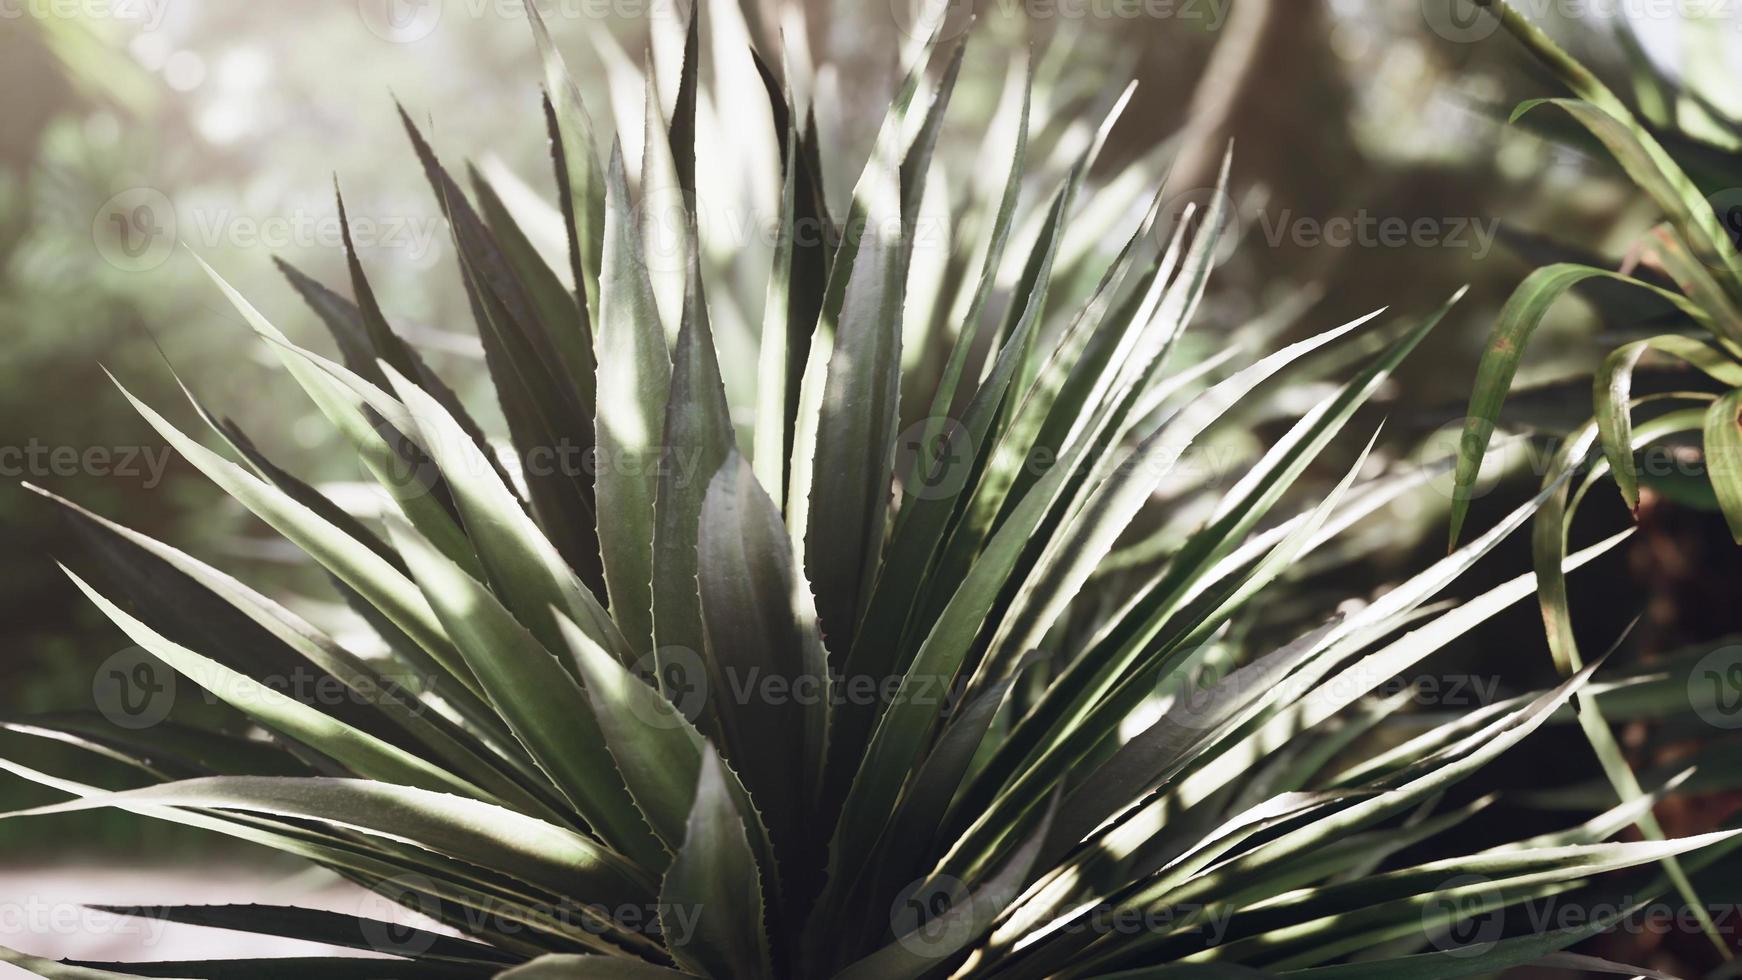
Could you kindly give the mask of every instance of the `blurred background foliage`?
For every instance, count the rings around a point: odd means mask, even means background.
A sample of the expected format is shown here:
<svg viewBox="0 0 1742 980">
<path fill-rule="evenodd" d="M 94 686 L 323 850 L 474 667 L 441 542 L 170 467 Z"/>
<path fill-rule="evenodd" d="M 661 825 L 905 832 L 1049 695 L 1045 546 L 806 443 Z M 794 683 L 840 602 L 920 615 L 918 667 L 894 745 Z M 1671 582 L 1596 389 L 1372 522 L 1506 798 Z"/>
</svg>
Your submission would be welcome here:
<svg viewBox="0 0 1742 980">
<path fill-rule="evenodd" d="M 469 158 L 503 190 L 553 199 L 535 60 L 517 3 L 329 1 L 291 5 L 168 0 L 113 5 L 129 16 L 66 16 L 48 0 L 9 6 L 0 30 L 0 447 L 15 448 L 0 484 L 0 598 L 10 643 L 0 666 L 0 716 L 90 706 L 93 674 L 123 643 L 52 567 L 82 560 L 48 505 L 18 486 L 27 478 L 220 565 L 327 623 L 344 619 L 322 581 L 179 461 L 169 460 L 159 483 L 146 460 L 168 458 L 102 374 L 107 367 L 150 404 L 176 404 L 175 371 L 209 405 L 261 438 L 268 456 L 311 482 L 340 486 L 360 478 L 304 398 L 261 366 L 263 351 L 174 240 L 203 256 L 299 343 L 326 350 L 322 331 L 272 262 L 279 257 L 332 285 L 345 282 L 332 193 L 336 175 L 353 219 L 375 222 L 359 250 L 389 314 L 473 406 L 493 411 L 448 238 L 395 119 L 394 99 L 423 121 L 450 162 Z M 968 181 L 1012 51 L 1032 47 L 1041 68 L 1037 102 L 1059 128 L 1095 116 L 1134 77 L 1140 84 L 1100 164 L 1104 173 L 1171 171 L 1170 206 L 1202 201 L 1231 139 L 1240 230 L 1200 314 L 1196 337 L 1264 340 L 1293 328 L 1318 330 L 1382 306 L 1421 311 L 1467 283 L 1472 292 L 1391 383 L 1381 457 L 1445 456 L 1453 447 L 1476 360 L 1498 307 L 1529 269 L 1569 249 L 1615 267 L 1656 216 L 1613 166 L 1504 121 L 1518 100 L 1559 92 L 1504 33 L 1468 32 L 1465 0 L 1185 0 L 1141 6 L 1170 16 L 1066 16 L 1120 5 L 985 1 L 943 143 L 942 162 L 956 182 Z M 1644 612 L 1631 644 L 1642 656 L 1712 642 L 1742 629 L 1734 598 L 1742 569 L 1715 513 L 1661 499 L 1642 512 L 1640 538 L 1575 584 L 1579 626 L 1601 650 Z M 1740 25 L 1693 18 L 1554 17 L 1563 4 L 1529 8 L 1568 48 L 1617 87 L 1689 133 L 1710 135 L 1701 114 L 1742 112 Z M 826 68 L 814 76 L 867 118 L 883 110 L 908 1 L 811 2 L 800 16 L 753 9 L 752 33 L 804 32 Z M 1556 309 L 1525 362 L 1508 422 L 1550 434 L 1588 416 L 1590 371 L 1632 314 L 1597 290 Z M 0 864 L 196 845 L 168 828 L 110 814 L 0 824 Z M 1444 496 L 1418 493 L 1356 531 L 1344 580 L 1380 582 L 1443 548 Z M 1553 676 L 1534 610 L 1526 604 L 1469 636 L 1441 661 L 1448 673 L 1499 674 L 1513 692 Z M 639 17 L 581 13 L 643 5 L 570 2 L 548 19 L 589 93 L 648 43 Z M 1300 230 L 1362 217 L 1430 226 L 1439 242 L 1330 244 Z M 728 385 L 748 384 L 758 310 L 726 304 L 720 334 Z M 869 138 L 869 123 L 824 136 L 830 197 L 843 195 Z M 1529 453 L 1518 453 L 1474 512 L 1478 527 L 1533 487 Z M 1593 502 L 1580 537 L 1625 525 L 1627 513 L 1611 499 Z M 1688 807 L 1673 831 L 1709 828 L 1730 807 L 1723 797 Z M 1217 458 L 1237 461 L 1275 433 L 1261 416 Z M 1288 628 L 1300 611 L 1274 607 L 1241 628 L 1259 635 Z M 60 465 L 57 447 L 109 449 L 111 466 Z M 1522 540 L 1489 560 L 1493 582 L 1528 565 Z M 1597 773 L 1576 733 L 1567 733 L 1568 771 Z M 766 269 L 760 242 L 712 262 Z M 594 114 L 638 123 L 637 101 L 620 108 L 593 103 Z M 9 781 L 0 785 L 0 807 L 38 800 Z M 1532 773 L 1501 770 L 1492 780 L 1530 787 Z M 176 712 L 217 711 L 189 695 Z M 133 473 L 110 472 L 136 446 Z"/>
</svg>

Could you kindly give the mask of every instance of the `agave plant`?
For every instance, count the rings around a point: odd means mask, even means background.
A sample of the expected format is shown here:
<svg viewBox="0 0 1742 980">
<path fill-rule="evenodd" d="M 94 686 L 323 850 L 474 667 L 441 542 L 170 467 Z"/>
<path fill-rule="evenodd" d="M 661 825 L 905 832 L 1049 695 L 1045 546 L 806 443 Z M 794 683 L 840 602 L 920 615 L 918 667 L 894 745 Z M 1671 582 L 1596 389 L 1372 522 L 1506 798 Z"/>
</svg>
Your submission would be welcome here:
<svg viewBox="0 0 1742 980">
<path fill-rule="evenodd" d="M 1742 141 L 1742 126 L 1687 92 L 1719 130 L 1719 138 L 1678 129 L 1667 119 L 1644 123 L 1625 102 L 1505 0 L 1485 4 L 1498 21 L 1569 88 L 1575 97 L 1531 99 L 1513 110 L 1514 123 L 1543 106 L 1563 110 L 1581 129 L 1575 132 L 1551 130 L 1570 144 L 1606 150 L 1665 217 L 1634 247 L 1626 268 L 1638 277 L 1588 263 L 1564 262 L 1538 269 L 1517 289 L 1498 318 L 1480 365 L 1460 449 L 1450 538 L 1458 538 L 1485 451 L 1529 340 L 1555 302 L 1581 283 L 1602 279 L 1645 291 L 1652 325 L 1689 330 L 1643 337 L 1609 353 L 1594 378 L 1592 424 L 1569 440 L 1564 457 L 1571 466 L 1597 445 L 1626 505 L 1638 510 L 1641 479 L 1634 456 L 1641 441 L 1632 424 L 1632 375 L 1647 355 L 1676 359 L 1726 389 L 1742 385 L 1742 253 L 1738 252 L 1735 202 L 1727 192 L 1736 178 L 1729 155 Z M 1712 491 L 1733 533 L 1742 543 L 1742 476 L 1734 449 L 1742 435 L 1736 431 L 1738 398 L 1690 392 L 1667 400 L 1707 406 L 1694 429 L 1704 435 Z M 1684 425 L 1663 430 L 1657 437 L 1689 428 Z M 1650 102 L 1670 97 L 1659 92 Z"/>
<path fill-rule="evenodd" d="M 1605 358 L 1593 381 L 1593 415 L 1589 425 L 1567 440 L 1564 465 L 1576 465 L 1596 446 L 1627 507 L 1638 510 L 1641 480 L 1634 454 L 1644 442 L 1633 426 L 1632 378 L 1636 366 L 1649 355 L 1674 359 L 1726 389 L 1742 385 L 1742 255 L 1737 248 L 1735 203 L 1726 192 L 1736 177 L 1727 155 L 1742 143 L 1742 127 L 1689 92 L 1684 96 L 1707 108 L 1705 117 L 1721 128 L 1718 139 L 1676 128 L 1668 119 L 1646 123 L 1592 73 L 1503 0 L 1487 5 L 1505 28 L 1572 90 L 1574 98 L 1533 99 L 1518 106 L 1511 116 L 1515 123 L 1539 107 L 1558 107 L 1582 128 L 1577 132 L 1551 131 L 1570 144 L 1606 150 L 1665 217 L 1635 245 L 1625 267 L 1636 276 L 1589 263 L 1563 262 L 1538 269 L 1517 289 L 1498 318 L 1480 365 L 1460 448 L 1451 535 L 1457 541 L 1485 450 L 1529 340 L 1556 301 L 1580 284 L 1601 279 L 1643 291 L 1649 302 L 1642 307 L 1651 326 L 1685 330 L 1646 336 L 1616 349 Z M 1680 424 L 1659 427 L 1656 439 L 1689 429 L 1704 435 L 1711 488 L 1733 533 L 1742 541 L 1742 476 L 1736 456 L 1738 400 L 1732 392 L 1718 396 L 1689 391 L 1652 400 L 1704 405 L 1702 414 L 1678 416 Z M 1662 83 L 1650 76 L 1641 86 L 1642 102 L 1670 98 L 1661 92 L 1645 101 L 1643 92 Z"/>
<path fill-rule="evenodd" d="M 257 737 L 190 732 L 168 723 L 126 731 L 63 715 L 10 725 L 131 763 L 141 785 L 114 791 L 0 760 L 6 770 L 71 796 L 32 814 L 112 806 L 298 855 L 430 918 L 429 929 L 294 908 L 165 906 L 114 911 L 370 950 L 383 957 L 113 964 L 5 957 L 44 976 L 779 977 L 1099 976 L 1147 966 L 1241 977 L 1256 969 L 1335 977 L 1460 976 L 1550 957 L 1730 852 L 1731 833 L 1678 841 L 1607 842 L 1647 813 L 1653 797 L 1637 795 L 1575 828 L 1427 861 L 1420 850 L 1493 802 L 1442 803 L 1448 790 L 1558 716 L 1596 668 L 1396 737 L 1372 739 L 1411 699 L 1374 693 L 1536 588 L 1527 573 L 1461 602 L 1429 603 L 1559 490 L 1559 483 L 1459 550 L 1379 595 L 1351 595 L 1267 650 L 1235 628 L 1257 605 L 1296 595 L 1302 559 L 1334 557 L 1342 534 L 1445 469 L 1398 466 L 1364 479 L 1373 443 L 1311 502 L 1309 469 L 1446 310 L 1381 329 L 1367 316 L 1230 369 L 1236 349 L 1184 366 L 1172 356 L 1204 293 L 1227 216 L 1220 204 L 1170 217 L 1157 191 L 1087 291 L 1073 286 L 1093 252 L 1065 248 L 1089 170 L 1121 100 L 1090 140 L 1056 142 L 1062 173 L 1030 175 L 1031 78 L 1019 61 L 993 132 L 1006 176 L 951 220 L 980 232 L 945 258 L 918 342 L 940 360 L 903 356 L 921 204 L 961 59 L 922 35 L 902 53 L 903 78 L 843 217 L 825 205 L 815 106 L 794 104 L 788 59 L 750 52 L 781 147 L 777 246 L 766 286 L 749 438 L 741 440 L 711 323 L 731 282 L 703 246 L 697 171 L 730 148 L 697 144 L 698 112 L 719 106 L 697 77 L 698 19 L 664 25 L 647 78 L 639 195 L 616 142 L 606 148 L 535 9 L 527 8 L 542 59 L 567 258 L 550 264 L 486 180 L 466 193 L 408 117 L 406 129 L 448 222 L 512 448 L 499 447 L 398 333 L 349 247 L 351 300 L 287 269 L 337 341 L 342 363 L 297 345 L 213 272 L 213 280 L 385 491 L 381 521 L 357 517 L 266 459 L 237 428 L 194 406 L 232 455 L 214 451 L 129 394 L 136 409 L 191 464 L 323 567 L 386 651 L 366 658 L 283 605 L 198 559 L 53 496 L 100 558 L 118 596 L 67 574 L 136 644 L 249 719 Z M 1130 532 L 1193 443 L 1239 424 L 1249 403 L 1339 339 L 1359 336 L 1374 353 L 1269 444 L 1237 480 L 1168 490 L 1193 523 L 1178 539 Z M 1610 914 L 1567 928 L 1464 945 L 1445 935 L 1457 924 L 1531 899 L 1577 901 L 1601 874 L 1695 852 Z M 1044 178 L 1050 199 L 1018 234 L 1020 191 Z M 1614 548 L 1623 534 L 1571 557 L 1571 568 Z"/>
<path fill-rule="evenodd" d="M 1742 542 L 1742 299 L 1742 254 L 1737 250 L 1735 199 L 1725 192 L 1735 181 L 1731 154 L 1742 144 L 1742 126 L 1691 92 L 1688 97 L 1718 129 L 1716 138 L 1673 126 L 1673 113 L 1651 111 L 1669 97 L 1636 50 L 1639 113 L 1505 0 L 1483 4 L 1505 29 L 1566 85 L 1574 97 L 1526 100 L 1512 112 L 1512 122 L 1554 108 L 1568 115 L 1580 128 L 1555 134 L 1566 143 L 1607 152 L 1664 216 L 1633 248 L 1625 272 L 1584 261 L 1560 262 L 1537 269 L 1519 286 L 1500 313 L 1479 364 L 1460 443 L 1450 531 L 1453 544 L 1458 539 L 1490 440 L 1528 342 L 1553 305 L 1573 288 L 1596 280 L 1642 291 L 1648 300 L 1641 318 L 1650 330 L 1607 354 L 1593 378 L 1593 416 L 1562 439 L 1542 475 L 1547 498 L 1535 521 L 1532 545 L 1541 612 L 1553 661 L 1565 677 L 1584 665 L 1573 631 L 1565 572 L 1569 528 L 1588 488 L 1609 474 L 1629 509 L 1638 513 L 1641 479 L 1635 456 L 1648 446 L 1692 434 L 1703 441 L 1703 463 L 1715 500 L 1738 542 Z M 1617 795 L 1636 799 L 1642 788 L 1595 704 L 1580 721 Z M 1697 378 L 1682 390 L 1634 397 L 1634 370 L 1647 356 L 1684 363 Z M 1656 820 L 1646 813 L 1639 826 L 1648 837 L 1663 837 Z M 1648 404 L 1654 417 L 1636 427 L 1633 411 Z M 1692 894 L 1685 879 L 1676 875 L 1685 896 Z M 1577 490 L 1569 477 L 1584 474 Z"/>
</svg>

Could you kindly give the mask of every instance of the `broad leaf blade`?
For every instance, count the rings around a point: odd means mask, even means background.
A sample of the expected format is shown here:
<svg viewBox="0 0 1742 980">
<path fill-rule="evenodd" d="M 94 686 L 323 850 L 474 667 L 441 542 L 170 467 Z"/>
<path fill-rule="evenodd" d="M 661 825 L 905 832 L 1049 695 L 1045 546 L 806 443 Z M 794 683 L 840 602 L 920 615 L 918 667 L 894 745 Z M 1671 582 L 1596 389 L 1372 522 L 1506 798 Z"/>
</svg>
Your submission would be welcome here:
<svg viewBox="0 0 1742 980">
<path fill-rule="evenodd" d="M 612 367 L 599 375 L 596 423 L 598 527 L 611 612 L 635 656 L 652 649 L 652 564 L 658 465 L 663 455 L 661 440 L 671 381 L 672 361 L 635 230 L 620 147 L 614 145 L 608 170 L 607 211 L 597 344 L 600 362 Z"/>
<path fill-rule="evenodd" d="M 710 977 L 773 977 L 774 973 L 764 919 L 762 876 L 766 871 L 757 867 L 744 822 L 726 785 L 724 767 L 716 753 L 708 751 L 703 755 L 683 843 L 660 886 L 659 902 L 672 954 L 682 965 Z M 667 915 L 686 910 L 695 916 L 693 931 L 676 930 Z"/>
</svg>

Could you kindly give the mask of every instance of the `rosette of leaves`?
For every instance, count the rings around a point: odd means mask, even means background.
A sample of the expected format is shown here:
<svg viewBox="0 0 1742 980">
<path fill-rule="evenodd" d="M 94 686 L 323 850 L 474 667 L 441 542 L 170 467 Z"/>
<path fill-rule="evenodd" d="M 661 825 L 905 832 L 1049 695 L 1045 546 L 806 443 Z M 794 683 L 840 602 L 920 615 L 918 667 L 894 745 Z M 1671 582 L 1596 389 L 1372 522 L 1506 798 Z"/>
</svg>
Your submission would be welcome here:
<svg viewBox="0 0 1742 980">
<path fill-rule="evenodd" d="M 1064 248 L 1074 221 L 1097 204 L 1084 179 L 1123 99 L 1084 140 L 1031 133 L 1030 74 L 1018 63 L 989 137 L 1003 163 L 989 193 L 952 201 L 952 225 L 977 229 L 945 259 L 918 342 L 944 354 L 924 373 L 903 356 L 920 210 L 962 55 L 918 39 L 902 53 L 902 80 L 843 214 L 825 205 L 815 105 L 794 105 L 788 58 L 756 50 L 758 111 L 781 133 L 779 232 L 766 276 L 753 405 L 731 403 L 713 332 L 717 278 L 704 272 L 697 171 L 736 147 L 697 144 L 698 105 L 731 101 L 699 85 L 697 20 L 657 25 L 637 195 L 618 145 L 605 143 L 535 11 L 529 10 L 543 64 L 567 255 L 549 263 L 486 180 L 463 187 L 408 118 L 410 139 L 449 225 L 512 450 L 499 448 L 394 327 L 350 248 L 350 298 L 290 272 L 338 343 L 338 361 L 298 345 L 213 273 L 221 290 L 385 491 L 385 514 L 363 520 L 266 459 L 241 432 L 194 404 L 220 452 L 137 399 L 133 405 L 187 461 L 309 556 L 378 635 L 384 656 L 366 657 L 250 586 L 177 549 L 59 500 L 101 561 L 108 586 L 71 578 L 139 647 L 247 717 L 261 737 L 241 739 L 162 724 L 125 731 L 66 714 L 10 724 L 132 765 L 138 785 L 114 789 L 0 760 L 4 769 L 69 796 L 28 815 L 106 806 L 209 830 L 302 857 L 432 920 L 411 928 L 369 917 L 254 905 L 132 907 L 113 911 L 373 951 L 377 957 L 73 964 L 7 954 L 43 976 L 776 977 L 1096 976 L 1149 968 L 1194 975 L 1459 976 L 1550 957 L 1608 923 L 1455 942 L 1455 927 L 1532 899 L 1591 895 L 1593 876 L 1688 855 L 1695 871 L 1728 853 L 1731 836 L 1612 843 L 1651 800 L 1632 800 L 1564 831 L 1428 860 L 1421 851 L 1493 801 L 1444 802 L 1455 786 L 1557 716 L 1595 670 L 1388 738 L 1368 739 L 1410 702 L 1384 686 L 1535 589 L 1529 573 L 1462 601 L 1432 602 L 1554 492 L 1380 595 L 1349 596 L 1274 649 L 1241 649 L 1242 611 L 1296 594 L 1303 560 L 1336 551 L 1344 533 L 1445 469 L 1401 467 L 1363 478 L 1371 453 L 1308 495 L 1309 469 L 1445 311 L 1377 328 L 1368 316 L 1255 358 L 1231 348 L 1190 366 L 1172 356 L 1202 296 L 1225 219 L 1218 193 L 1204 212 L 1166 216 L 1152 187 L 1087 289 L 1073 289 L 1091 252 Z M 1368 344 L 1346 379 L 1324 387 L 1235 480 L 1168 490 L 1202 505 L 1179 538 L 1130 533 L 1186 453 L 1345 337 Z M 1023 188 L 1039 187 L 1041 204 L 1018 233 Z M 1671 887 L 1656 877 L 1628 891 L 1643 902 Z M 682 261 L 652 261 L 656 237 Z"/>
</svg>

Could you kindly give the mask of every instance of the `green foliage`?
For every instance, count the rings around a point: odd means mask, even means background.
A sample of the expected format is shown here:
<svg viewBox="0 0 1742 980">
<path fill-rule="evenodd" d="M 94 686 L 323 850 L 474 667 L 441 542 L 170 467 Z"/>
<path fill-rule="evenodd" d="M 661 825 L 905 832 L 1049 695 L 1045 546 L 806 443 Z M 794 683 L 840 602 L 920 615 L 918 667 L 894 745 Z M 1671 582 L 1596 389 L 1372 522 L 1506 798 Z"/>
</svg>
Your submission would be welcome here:
<svg viewBox="0 0 1742 980">
<path fill-rule="evenodd" d="M 1502 312 L 1480 364 L 1460 451 L 1451 535 L 1457 541 L 1484 453 L 1518 365 L 1532 333 L 1558 299 L 1587 278 L 1605 277 L 1640 288 L 1668 302 L 1676 315 L 1708 339 L 1671 334 L 1645 339 L 1616 350 L 1604 364 L 1595 381 L 1594 416 L 1601 435 L 1601 447 L 1628 507 L 1638 508 L 1639 490 L 1631 433 L 1631 374 L 1639 359 L 1652 351 L 1676 358 L 1729 389 L 1742 382 L 1742 260 L 1735 239 L 1733 202 L 1689 174 L 1705 170 L 1706 156 L 1718 150 L 1691 135 L 1643 123 L 1619 97 L 1503 0 L 1495 0 L 1490 9 L 1530 52 L 1556 72 L 1577 98 L 1527 100 L 1512 114 L 1515 121 L 1540 106 L 1553 106 L 1571 115 L 1661 210 L 1666 218 L 1640 244 L 1639 265 L 1651 282 L 1588 265 L 1564 264 L 1541 268 L 1520 286 Z M 1736 495 L 1720 471 L 1712 477 L 1721 502 Z M 1742 516 L 1726 503 L 1725 515 L 1735 528 Z M 1715 468 L 1734 468 L 1734 460 L 1713 459 Z M 1711 119 L 1724 124 L 1727 118 L 1713 112 Z M 1742 130 L 1731 129 L 1728 138 L 1742 137 Z"/>
<path fill-rule="evenodd" d="M 1658 440 L 1691 431 L 1703 434 L 1705 470 L 1718 504 L 1738 544 L 1742 537 L 1742 341 L 1742 257 L 1735 234 L 1735 202 L 1695 181 L 1709 153 L 1723 151 L 1693 135 L 1641 121 L 1620 97 L 1504 0 L 1486 4 L 1502 25 L 1568 87 L 1575 97 L 1527 100 L 1513 112 L 1513 122 L 1542 106 L 1565 111 L 1661 211 L 1665 219 L 1640 242 L 1640 267 L 1650 281 L 1591 266 L 1565 263 L 1538 269 L 1515 292 L 1502 311 L 1478 367 L 1458 458 L 1450 534 L 1455 547 L 1490 438 L 1531 335 L 1557 301 L 1581 282 L 1601 276 L 1642 289 L 1668 302 L 1673 320 L 1704 335 L 1658 334 L 1662 324 L 1650 324 L 1653 335 L 1612 351 L 1593 379 L 1593 419 L 1566 437 L 1544 476 L 1545 489 L 1559 486 L 1538 516 L 1532 551 L 1540 583 L 1539 602 L 1554 662 L 1568 676 L 1582 664 L 1573 632 L 1564 572 L 1568 530 L 1584 492 L 1569 501 L 1568 475 L 1586 466 L 1595 441 L 1601 448 L 1601 463 L 1590 471 L 1590 481 L 1610 470 L 1628 508 L 1638 512 L 1641 485 L 1634 454 Z M 1639 399 L 1632 396 L 1632 372 L 1642 357 L 1655 352 L 1681 361 L 1728 392 L 1685 391 Z M 1640 798 L 1642 790 L 1599 709 L 1593 705 L 1580 719 L 1616 793 L 1624 801 Z M 1631 414 L 1646 402 L 1695 403 L 1703 409 L 1673 409 L 1636 429 Z M 1689 881 L 1673 858 L 1664 865 L 1684 897 L 1701 907 Z M 1662 94 L 1648 69 L 1639 83 L 1642 104 L 1655 105 Z M 1727 141 L 1742 136 L 1734 121 L 1708 108 Z M 1705 931 L 1726 959 L 1731 954 L 1708 915 L 1701 918 Z M 1661 840 L 1663 832 L 1648 812 L 1637 824 L 1646 836 Z"/>
<path fill-rule="evenodd" d="M 1456 785 L 1557 718 L 1598 667 L 1572 661 L 1564 683 L 1437 723 L 1412 739 L 1363 741 L 1408 700 L 1370 696 L 1537 587 L 1528 573 L 1465 602 L 1430 602 L 1568 487 L 1564 477 L 1481 536 L 1376 598 L 1363 596 L 1218 679 L 1240 617 L 1295 590 L 1299 563 L 1428 476 L 1404 470 L 1366 479 L 1367 450 L 1311 506 L 1289 515 L 1323 454 L 1450 307 L 1360 337 L 1378 352 L 1295 420 L 1239 479 L 1178 486 L 1185 455 L 1372 317 L 1319 333 L 1219 377 L 1232 349 L 1195 368 L 1172 363 L 1216 262 L 1225 196 L 1180 215 L 1119 190 L 1108 210 L 1143 214 L 1089 291 L 1077 288 L 1090 255 L 1061 249 L 1120 101 L 1091 137 L 1032 132 L 1028 70 L 1013 71 L 997 128 L 1007 175 L 957 206 L 988 232 L 950 255 L 922 254 L 920 226 L 942 120 L 963 61 L 917 41 L 903 53 L 901 85 L 839 222 L 822 191 L 815 106 L 794 104 L 788 59 L 755 54 L 762 91 L 711 94 L 737 114 L 768 108 L 781 144 L 775 265 L 746 291 L 706 253 L 696 167 L 732 148 L 697 145 L 699 27 L 693 20 L 657 48 L 685 54 L 650 71 L 639 197 L 619 145 L 606 146 L 530 6 L 545 73 L 569 261 L 547 262 L 484 182 L 469 197 L 407 117 L 414 148 L 448 223 L 513 448 L 508 460 L 389 323 L 352 251 L 353 303 L 299 278 L 345 361 L 301 349 L 213 273 L 213 279 L 384 491 L 382 527 L 357 518 L 263 459 L 239 432 L 194 406 L 240 464 L 135 399 L 137 410 L 197 469 L 322 566 L 389 653 L 364 659 L 289 609 L 180 551 L 60 501 L 125 595 L 73 580 L 136 644 L 245 715 L 272 740 L 193 758 L 152 729 L 104 740 L 69 718 L 20 727 L 134 763 L 145 785 L 116 792 L 0 760 L 0 767 L 73 798 L 10 817 L 109 807 L 233 836 L 308 859 L 462 932 L 464 941 L 359 918 L 267 907 L 130 909 L 135 914 L 374 949 L 393 959 L 276 961 L 269 969 L 339 976 L 1043 977 L 1251 975 L 1249 970 L 1449 978 L 1544 958 L 1591 934 L 1585 925 L 1468 949 L 1441 934 L 1466 916 L 1588 887 L 1591 876 L 1689 855 L 1695 869 L 1728 853 L 1733 836 L 1604 844 L 1644 812 L 1634 804 L 1603 822 L 1473 855 L 1387 860 L 1480 812 L 1486 801 L 1439 811 Z M 749 460 L 742 453 L 713 323 L 747 291 L 766 299 Z M 1172 546 L 1120 551 L 1161 492 L 1203 504 L 1201 524 Z M 60 964 L 10 957 L 45 976 L 209 975 L 262 963 Z M 920 339 L 936 360 L 903 350 L 915 263 L 949 261 Z M 334 682 L 345 697 L 287 694 L 273 685 L 294 671 Z M 1013 235 L 1023 186 L 1048 194 L 1026 231 Z M 1674 866 L 1631 893 L 1647 899 L 1686 881 Z M 904 394 L 917 388 L 930 416 L 904 417 Z M 666 206 L 684 219 L 655 255 Z M 1569 569 L 1602 555 L 1619 537 L 1568 558 Z"/>
</svg>

